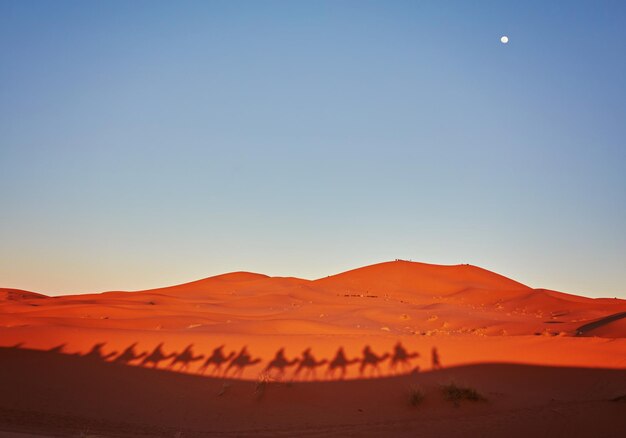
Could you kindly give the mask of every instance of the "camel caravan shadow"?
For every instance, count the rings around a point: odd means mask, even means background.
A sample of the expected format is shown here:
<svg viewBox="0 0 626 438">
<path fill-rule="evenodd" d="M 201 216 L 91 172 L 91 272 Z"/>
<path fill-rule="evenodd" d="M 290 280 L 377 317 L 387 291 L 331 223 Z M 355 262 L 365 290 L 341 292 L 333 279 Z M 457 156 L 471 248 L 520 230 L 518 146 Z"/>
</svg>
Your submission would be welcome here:
<svg viewBox="0 0 626 438">
<path fill-rule="evenodd" d="M 46 351 L 49 353 L 71 355 L 89 362 L 101 362 L 116 365 L 141 367 L 211 377 L 237 379 L 243 379 L 247 370 L 256 365 L 263 363 L 263 359 L 252 354 L 246 345 L 238 350 L 230 350 L 223 344 L 213 349 L 210 355 L 195 351 L 194 344 L 190 344 L 180 351 L 168 351 L 163 341 L 150 350 L 140 351 L 137 341 L 118 351 L 106 351 L 106 342 L 97 342 L 85 353 L 69 353 L 65 342 Z M 420 368 L 411 362 L 421 355 L 416 351 L 409 351 L 398 341 L 390 352 L 376 353 L 369 344 L 363 348 L 360 356 L 349 357 L 345 351 L 344 347 L 340 346 L 332 358 L 317 358 L 310 346 L 296 356 L 289 356 L 284 347 L 279 348 L 273 357 L 263 367 L 260 375 L 273 380 L 307 381 L 312 380 L 344 380 L 352 367 L 352 376 L 360 378 L 373 378 L 414 373 L 419 372 Z M 437 348 L 432 349 L 432 369 L 442 369 Z M 18 349 L 23 348 L 23 342 L 10 348 Z"/>
</svg>

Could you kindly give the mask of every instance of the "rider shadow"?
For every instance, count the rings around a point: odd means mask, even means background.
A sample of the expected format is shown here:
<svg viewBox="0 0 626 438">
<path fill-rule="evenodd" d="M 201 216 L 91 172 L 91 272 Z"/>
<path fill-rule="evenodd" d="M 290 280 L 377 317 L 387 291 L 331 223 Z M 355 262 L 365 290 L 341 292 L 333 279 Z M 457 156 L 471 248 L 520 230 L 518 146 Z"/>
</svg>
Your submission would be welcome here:
<svg viewBox="0 0 626 438">
<path fill-rule="evenodd" d="M 199 369 L 199 374 L 204 374 L 209 365 L 213 364 L 213 368 L 210 373 L 210 375 L 220 374 L 221 368 L 223 364 L 231 360 L 235 355 L 235 351 L 231 351 L 228 355 L 225 355 L 223 351 L 225 345 L 221 345 L 213 350 L 213 353 L 209 356 L 207 358 L 204 363 Z"/>
<path fill-rule="evenodd" d="M 343 347 L 340 347 L 337 352 L 335 356 L 329 363 L 325 376 L 331 379 L 335 379 L 335 373 L 338 369 L 340 372 L 338 379 L 342 381 L 345 377 L 347 372 L 347 366 L 360 362 L 360 358 L 347 359 Z"/>
<path fill-rule="evenodd" d="M 129 346 L 117 357 L 111 362 L 124 365 L 128 365 L 131 362 L 144 357 L 149 353 L 144 351 L 144 352 L 138 354 L 135 349 L 137 341 Z"/>
<path fill-rule="evenodd" d="M 151 363 L 152 368 L 158 368 L 159 363 L 165 360 L 175 357 L 177 353 L 173 352 L 170 354 L 165 354 L 162 349 L 163 343 L 159 343 L 152 352 L 146 356 L 145 356 L 140 365 L 142 366 L 146 366 Z"/>
<path fill-rule="evenodd" d="M 303 351 L 301 359 L 299 359 L 299 364 L 294 373 L 294 379 L 298 378 L 302 370 L 306 370 L 303 375 L 304 378 L 312 377 L 313 380 L 316 380 L 316 369 L 325 364 L 329 361 L 325 359 L 318 361 L 315 358 L 311 353 L 311 348 L 307 348 L 307 349 Z"/>
<path fill-rule="evenodd" d="M 389 367 L 391 372 L 396 373 L 398 370 L 398 366 L 400 366 L 400 372 L 407 372 L 411 370 L 411 366 L 410 359 L 416 358 L 420 356 L 418 352 L 409 353 L 400 342 L 396 342 L 398 343 L 394 346 L 394 351 L 391 357 Z M 418 370 L 419 366 L 413 369 Z"/>
<path fill-rule="evenodd" d="M 173 369 L 175 365 L 180 364 L 180 366 L 178 369 L 179 372 L 186 371 L 191 363 L 202 359 L 205 355 L 194 356 L 192 349 L 194 344 L 189 344 L 184 350 L 173 358 L 171 362 L 168 366 L 168 369 Z"/>
<path fill-rule="evenodd" d="M 228 365 L 224 373 L 224 377 L 228 376 L 229 371 L 234 368 L 234 372 L 231 377 L 234 378 L 241 377 L 245 368 L 256 364 L 261 362 L 261 358 L 252 359 L 252 356 L 248 353 L 246 345 L 244 346 L 237 355 L 231 361 Z"/>
<path fill-rule="evenodd" d="M 277 370 L 274 376 L 276 379 L 280 379 L 284 377 L 286 368 L 295 365 L 300 359 L 296 358 L 289 360 L 285 357 L 284 348 L 280 348 L 276 353 L 274 357 L 263 371 L 271 375 L 272 370 Z"/>
<path fill-rule="evenodd" d="M 98 343 L 93 346 L 90 351 L 83 355 L 83 358 L 91 360 L 95 360 L 108 361 L 108 359 L 116 355 L 117 353 L 116 351 L 106 354 L 102 351 L 103 346 L 107 343 L 103 342 L 102 343 Z"/>
<path fill-rule="evenodd" d="M 359 368 L 359 373 L 362 378 L 366 370 L 369 366 L 370 370 L 370 377 L 374 377 L 375 374 L 382 376 L 379 364 L 386 360 L 390 355 L 389 353 L 385 353 L 380 356 L 376 355 L 371 349 L 369 345 L 366 345 L 363 350 L 363 357 L 361 360 L 361 365 Z"/>
</svg>

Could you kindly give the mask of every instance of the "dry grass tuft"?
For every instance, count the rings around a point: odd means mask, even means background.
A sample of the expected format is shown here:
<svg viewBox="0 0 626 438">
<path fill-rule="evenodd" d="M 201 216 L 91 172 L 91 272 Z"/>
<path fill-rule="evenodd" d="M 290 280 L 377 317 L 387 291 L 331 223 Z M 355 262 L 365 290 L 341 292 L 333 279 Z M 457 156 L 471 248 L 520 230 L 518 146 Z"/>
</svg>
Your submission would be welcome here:
<svg viewBox="0 0 626 438">
<path fill-rule="evenodd" d="M 416 407 L 420 405 L 423 401 L 425 397 L 423 393 L 419 388 L 415 386 L 411 386 L 409 390 L 409 397 L 408 401 L 411 406 Z"/>
<path fill-rule="evenodd" d="M 256 384 L 254 394 L 257 399 L 261 399 L 264 395 L 267 388 L 268 384 L 275 380 L 270 374 L 269 372 L 263 372 L 259 374 Z"/>
<path fill-rule="evenodd" d="M 474 402 L 481 401 L 486 401 L 486 398 L 482 395 L 475 389 L 466 387 L 459 386 L 454 383 L 449 384 L 442 386 L 442 391 L 445 399 L 449 401 L 453 402 L 454 405 L 458 407 L 462 401 L 470 401 Z"/>
</svg>

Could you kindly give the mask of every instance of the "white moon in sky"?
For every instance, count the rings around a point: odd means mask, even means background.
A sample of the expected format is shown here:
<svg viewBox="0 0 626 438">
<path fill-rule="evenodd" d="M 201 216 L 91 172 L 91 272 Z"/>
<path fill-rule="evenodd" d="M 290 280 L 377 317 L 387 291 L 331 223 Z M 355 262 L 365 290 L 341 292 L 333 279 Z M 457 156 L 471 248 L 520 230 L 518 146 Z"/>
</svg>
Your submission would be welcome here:
<svg viewBox="0 0 626 438">
<path fill-rule="evenodd" d="M 501 43 L 506 44 L 507 44 L 509 40 L 508 36 L 505 35 L 500 38 Z"/>
</svg>

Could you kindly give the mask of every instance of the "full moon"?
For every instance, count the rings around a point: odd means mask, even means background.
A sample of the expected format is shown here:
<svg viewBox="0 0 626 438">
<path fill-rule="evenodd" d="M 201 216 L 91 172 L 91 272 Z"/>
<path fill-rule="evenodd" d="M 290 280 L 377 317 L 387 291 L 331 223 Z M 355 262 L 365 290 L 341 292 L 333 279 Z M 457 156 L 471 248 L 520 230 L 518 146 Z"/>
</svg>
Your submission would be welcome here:
<svg viewBox="0 0 626 438">
<path fill-rule="evenodd" d="M 506 44 L 507 44 L 509 40 L 508 36 L 505 35 L 500 38 L 501 43 Z"/>
</svg>

